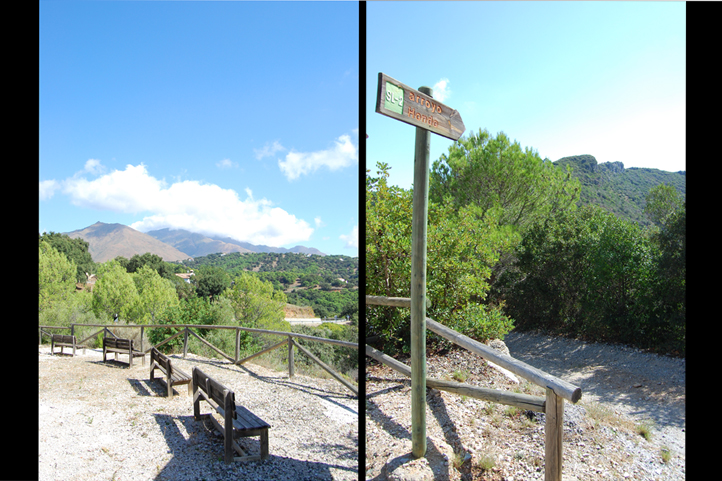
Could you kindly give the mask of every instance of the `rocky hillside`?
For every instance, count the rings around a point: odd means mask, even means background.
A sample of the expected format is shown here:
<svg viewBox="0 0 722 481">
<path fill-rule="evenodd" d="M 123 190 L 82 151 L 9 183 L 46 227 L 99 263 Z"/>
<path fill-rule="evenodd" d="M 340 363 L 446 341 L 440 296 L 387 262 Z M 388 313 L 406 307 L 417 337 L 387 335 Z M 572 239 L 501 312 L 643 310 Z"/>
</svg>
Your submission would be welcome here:
<svg viewBox="0 0 722 481">
<path fill-rule="evenodd" d="M 674 186 L 680 193 L 682 197 L 686 197 L 686 171 L 670 172 L 649 168 L 625 168 L 623 162 L 614 162 L 598 163 L 595 157 L 591 155 L 576 155 L 557 160 L 554 164 L 565 167 L 569 165 L 573 170 L 573 175 L 579 179 L 582 186 L 580 201 L 581 205 L 593 204 L 598 205 L 624 219 L 636 222 L 644 226 L 650 223 L 644 214 L 645 198 L 650 189 L 663 183 Z"/>
<path fill-rule="evenodd" d="M 193 257 L 197 257 L 220 253 L 225 254 L 237 252 L 242 253 L 298 253 L 305 254 L 326 255 L 317 249 L 301 246 L 296 246 L 290 249 L 278 247 L 271 247 L 263 245 L 256 245 L 226 237 L 217 237 L 194 233 L 181 229 L 171 230 L 167 228 L 148 232 L 149 235 L 187 253 Z"/>
<path fill-rule="evenodd" d="M 94 262 L 101 263 L 121 256 L 129 259 L 136 254 L 142 255 L 147 252 L 158 255 L 165 261 L 169 262 L 187 259 L 191 257 L 184 252 L 153 237 L 121 224 L 107 224 L 98 222 L 86 228 L 66 233 L 70 238 L 81 238 L 90 244 L 88 250 Z"/>
</svg>

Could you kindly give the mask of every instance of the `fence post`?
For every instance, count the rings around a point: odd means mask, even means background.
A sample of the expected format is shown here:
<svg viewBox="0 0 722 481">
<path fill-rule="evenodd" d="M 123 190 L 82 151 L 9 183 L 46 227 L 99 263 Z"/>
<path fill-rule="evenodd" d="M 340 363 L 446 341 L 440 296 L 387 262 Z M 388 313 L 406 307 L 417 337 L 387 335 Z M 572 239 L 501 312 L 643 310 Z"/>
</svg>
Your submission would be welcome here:
<svg viewBox="0 0 722 481">
<path fill-rule="evenodd" d="M 293 343 L 292 336 L 288 336 L 288 362 L 289 378 L 292 378 L 294 375 L 294 356 Z"/>
<path fill-rule="evenodd" d="M 239 360 L 240 356 L 240 329 L 236 329 L 235 344 L 235 363 L 237 364 Z"/>
<path fill-rule="evenodd" d="M 552 389 L 546 388 L 546 395 L 545 418 L 545 481 L 562 481 L 562 444 L 564 399 L 560 396 L 557 396 Z"/>
<path fill-rule="evenodd" d="M 144 351 L 143 346 L 144 328 L 144 326 L 141 326 L 140 331 L 140 350 L 143 351 Z"/>
<path fill-rule="evenodd" d="M 185 327 L 184 334 L 184 339 L 183 356 L 184 360 L 186 358 L 188 342 L 188 327 Z"/>
</svg>

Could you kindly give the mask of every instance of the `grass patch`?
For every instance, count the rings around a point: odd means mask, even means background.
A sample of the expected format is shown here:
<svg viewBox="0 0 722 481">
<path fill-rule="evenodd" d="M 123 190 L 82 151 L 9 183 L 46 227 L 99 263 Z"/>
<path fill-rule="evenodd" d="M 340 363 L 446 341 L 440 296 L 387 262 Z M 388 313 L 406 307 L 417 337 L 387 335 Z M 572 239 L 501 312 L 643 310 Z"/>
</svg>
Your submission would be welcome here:
<svg viewBox="0 0 722 481">
<path fill-rule="evenodd" d="M 636 433 L 643 437 L 645 440 L 650 441 L 652 436 L 652 432 L 653 424 L 651 421 L 647 421 L 636 425 L 635 429 Z"/>
<path fill-rule="evenodd" d="M 491 470 L 495 466 L 496 460 L 494 456 L 490 454 L 482 454 L 476 461 L 475 465 L 480 469 L 484 471 Z"/>
<path fill-rule="evenodd" d="M 452 378 L 456 381 L 462 383 L 466 382 L 469 376 L 468 372 L 464 370 L 457 370 L 452 373 Z"/>
</svg>

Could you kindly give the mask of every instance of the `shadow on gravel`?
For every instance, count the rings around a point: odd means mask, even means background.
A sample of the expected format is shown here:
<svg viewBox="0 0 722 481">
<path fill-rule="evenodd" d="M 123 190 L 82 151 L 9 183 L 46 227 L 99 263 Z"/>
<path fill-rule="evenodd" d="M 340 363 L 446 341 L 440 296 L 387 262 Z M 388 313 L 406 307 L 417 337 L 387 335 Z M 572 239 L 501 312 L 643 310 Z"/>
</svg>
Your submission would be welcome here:
<svg viewBox="0 0 722 481">
<path fill-rule="evenodd" d="M 223 438 L 207 427 L 204 422 L 194 420 L 193 416 L 176 416 L 154 413 L 154 419 L 160 428 L 172 457 L 159 471 L 154 480 L 165 481 L 183 479 L 245 479 L 255 476 L 260 479 L 327 480 L 333 480 L 332 468 L 356 474 L 357 470 L 345 466 L 323 463 L 303 461 L 271 454 L 265 461 L 234 462 L 226 465 L 223 460 Z M 260 452 L 259 440 L 250 438 L 241 438 L 240 446 L 252 454 Z M 179 424 L 183 426 L 188 435 L 188 440 L 180 430 Z M 201 465 L 198 461 L 199 455 L 207 459 Z M 333 446 L 323 445 L 323 448 L 333 449 Z"/>
<path fill-rule="evenodd" d="M 133 389 L 139 396 L 158 397 L 167 397 L 167 390 L 164 384 L 156 379 L 152 380 L 148 379 L 135 379 L 129 378 L 127 380 Z M 182 393 L 179 393 L 174 389 L 174 395 L 178 395 Z M 183 389 L 184 393 L 188 392 L 184 389 Z"/>
<path fill-rule="evenodd" d="M 100 366 L 104 366 L 114 368 L 126 369 L 130 369 L 130 366 L 128 362 L 118 361 L 111 359 L 105 361 L 101 360 L 88 361 L 89 363 L 94 364 Z M 136 368 L 135 362 L 133 368 Z"/>
</svg>

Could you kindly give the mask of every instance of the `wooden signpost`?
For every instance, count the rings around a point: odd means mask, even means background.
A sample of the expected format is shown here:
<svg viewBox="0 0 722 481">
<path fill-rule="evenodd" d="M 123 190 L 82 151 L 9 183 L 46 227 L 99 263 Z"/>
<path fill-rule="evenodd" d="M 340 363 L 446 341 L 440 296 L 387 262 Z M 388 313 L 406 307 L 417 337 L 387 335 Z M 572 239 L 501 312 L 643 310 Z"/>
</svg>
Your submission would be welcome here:
<svg viewBox="0 0 722 481">
<path fill-rule="evenodd" d="M 427 448 L 426 441 L 426 360 L 425 356 L 426 342 L 426 269 L 427 235 L 429 159 L 430 144 L 429 132 L 433 132 L 453 140 L 459 140 L 465 129 L 459 112 L 433 100 L 431 87 L 421 87 L 417 91 L 382 73 L 379 73 L 376 112 L 416 126 L 414 169 L 412 225 L 411 302 L 411 349 L 412 455 L 417 458 L 425 456 Z"/>
<path fill-rule="evenodd" d="M 376 112 L 438 134 L 449 139 L 458 140 L 466 129 L 458 111 L 447 106 L 433 99 L 431 92 L 425 93 L 422 89 L 416 90 L 382 73 L 379 73 L 377 95 Z"/>
</svg>

